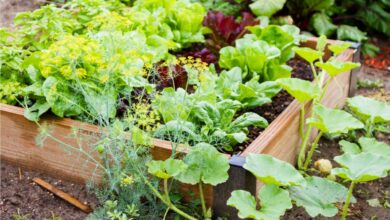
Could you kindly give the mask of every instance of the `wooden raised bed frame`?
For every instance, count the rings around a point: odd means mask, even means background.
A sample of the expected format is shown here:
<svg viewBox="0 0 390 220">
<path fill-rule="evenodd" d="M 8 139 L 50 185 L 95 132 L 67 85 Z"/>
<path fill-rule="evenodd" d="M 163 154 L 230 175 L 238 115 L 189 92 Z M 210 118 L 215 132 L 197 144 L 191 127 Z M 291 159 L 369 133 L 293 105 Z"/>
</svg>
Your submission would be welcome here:
<svg viewBox="0 0 390 220">
<path fill-rule="evenodd" d="M 19 166 L 39 171 L 71 181 L 82 182 L 92 179 L 99 181 L 101 177 L 96 170 L 96 165 L 78 151 L 64 152 L 63 146 L 56 141 L 49 139 L 45 140 L 43 148 L 37 147 L 35 139 L 39 133 L 38 125 L 24 118 L 22 108 L 0 104 L 0 153 L 1 159 Z M 299 104 L 295 99 L 249 146 L 246 150 L 239 155 L 230 156 L 229 180 L 225 183 L 214 187 L 207 187 L 205 193 L 207 201 L 215 209 L 215 214 L 222 215 L 229 215 L 231 220 L 237 218 L 235 210 L 225 205 L 233 189 L 245 189 L 254 193 L 258 184 L 255 178 L 242 167 L 245 161 L 245 157 L 251 153 L 268 154 L 280 159 L 294 164 L 299 147 L 300 139 L 298 134 L 299 116 Z M 48 124 L 53 135 L 60 140 L 72 146 L 77 146 L 77 140 L 65 137 L 72 132 L 72 128 L 77 127 L 84 136 L 96 136 L 100 130 L 97 126 L 69 119 L 61 119 L 50 115 L 41 119 L 40 124 Z M 330 84 L 322 103 L 329 107 L 342 107 L 347 96 L 355 90 L 349 85 L 355 85 L 357 69 L 353 71 L 338 75 Z M 171 155 L 171 142 L 155 139 L 152 150 L 153 158 L 158 159 L 165 159 Z M 359 61 L 359 45 L 355 45 L 338 56 L 337 60 L 348 61 Z M 310 38 L 302 45 L 315 48 L 317 38 Z M 183 190 L 194 189 L 190 186 L 183 185 Z M 87 145 L 83 147 L 92 152 L 92 148 Z M 327 50 L 324 59 L 328 58 L 330 54 Z M 311 103 L 306 103 L 307 109 Z M 334 43 L 333 40 L 327 43 Z"/>
</svg>

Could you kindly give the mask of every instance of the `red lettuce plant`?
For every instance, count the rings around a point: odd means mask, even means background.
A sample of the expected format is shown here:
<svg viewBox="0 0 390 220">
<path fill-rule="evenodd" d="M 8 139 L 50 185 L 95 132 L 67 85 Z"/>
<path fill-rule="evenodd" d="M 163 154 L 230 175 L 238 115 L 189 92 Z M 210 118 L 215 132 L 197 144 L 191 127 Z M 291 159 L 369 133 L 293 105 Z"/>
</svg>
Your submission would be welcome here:
<svg viewBox="0 0 390 220">
<path fill-rule="evenodd" d="M 220 48 L 233 44 L 235 40 L 243 36 L 247 31 L 245 27 L 249 26 L 253 26 L 259 23 L 259 22 L 251 13 L 247 12 L 242 12 L 242 18 L 239 22 L 232 16 L 227 16 L 220 12 L 213 11 L 209 11 L 202 24 L 210 29 L 210 34 L 208 34 L 206 41 L 209 47 L 210 47 L 218 52 Z"/>
</svg>

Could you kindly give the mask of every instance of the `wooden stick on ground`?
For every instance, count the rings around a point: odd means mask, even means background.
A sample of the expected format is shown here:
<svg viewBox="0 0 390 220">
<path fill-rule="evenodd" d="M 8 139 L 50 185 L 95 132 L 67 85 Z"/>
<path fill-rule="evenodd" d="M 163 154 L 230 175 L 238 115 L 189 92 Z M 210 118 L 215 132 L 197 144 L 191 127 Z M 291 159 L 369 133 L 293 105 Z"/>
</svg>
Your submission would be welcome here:
<svg viewBox="0 0 390 220">
<path fill-rule="evenodd" d="M 33 181 L 42 187 L 46 189 L 51 192 L 57 196 L 61 198 L 78 208 L 82 210 L 83 212 L 88 213 L 92 212 L 92 210 L 90 206 L 84 204 L 77 199 L 70 195 L 57 188 L 54 186 L 39 178 L 35 177 L 34 179 L 33 177 Z"/>
</svg>

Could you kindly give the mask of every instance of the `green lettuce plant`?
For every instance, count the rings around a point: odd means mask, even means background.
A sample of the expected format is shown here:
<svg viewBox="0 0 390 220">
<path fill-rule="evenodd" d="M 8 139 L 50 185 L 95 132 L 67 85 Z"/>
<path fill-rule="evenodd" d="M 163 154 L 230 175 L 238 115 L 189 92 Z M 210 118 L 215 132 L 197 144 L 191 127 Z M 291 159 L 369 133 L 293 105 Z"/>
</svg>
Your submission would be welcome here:
<svg viewBox="0 0 390 220">
<path fill-rule="evenodd" d="M 292 47 L 299 43 L 299 29 L 287 25 L 285 26 L 269 25 L 265 27 L 256 26 L 248 29 L 253 33 L 251 34 L 246 34 L 243 38 L 236 40 L 235 47 L 230 46 L 222 48 L 220 52 L 219 64 L 222 68 L 229 69 L 236 67 L 242 68 L 244 82 L 247 81 L 258 75 L 260 81 L 265 81 L 274 80 L 281 78 L 289 77 L 291 74 L 291 69 L 284 63 L 293 56 Z"/>
<path fill-rule="evenodd" d="M 349 204 L 352 196 L 353 190 L 355 185 L 359 183 L 372 181 L 377 179 L 386 177 L 388 174 L 388 170 L 390 170 L 390 157 L 386 156 L 382 156 L 377 154 L 363 152 L 356 154 L 349 154 L 349 153 L 339 156 L 335 157 L 334 160 L 341 165 L 341 168 L 334 168 L 331 173 L 347 181 L 351 182 L 350 185 L 347 198 L 344 205 L 341 219 L 345 220 L 347 215 Z"/>
<path fill-rule="evenodd" d="M 383 124 L 390 123 L 390 106 L 389 104 L 372 99 L 361 96 L 356 96 L 347 100 L 348 106 L 353 113 L 365 124 L 366 136 L 371 138 L 372 133 L 376 126 Z"/>
<path fill-rule="evenodd" d="M 243 190 L 236 190 L 232 192 L 231 196 L 227 202 L 228 205 L 238 209 L 238 214 L 240 218 L 249 218 L 262 220 L 275 219 L 279 219 L 287 210 L 292 208 L 292 201 L 298 206 L 304 207 L 307 212 L 311 217 L 315 217 L 321 215 L 328 217 L 334 217 L 338 212 L 335 203 L 344 201 L 347 196 L 348 192 L 347 188 L 337 183 L 330 180 L 318 177 L 303 177 L 298 170 L 288 163 L 266 155 L 251 154 L 246 158 L 246 162 L 243 167 L 250 172 L 260 181 L 265 184 L 260 190 L 258 196 L 260 204 L 258 205 L 255 197 L 248 192 Z"/>
</svg>

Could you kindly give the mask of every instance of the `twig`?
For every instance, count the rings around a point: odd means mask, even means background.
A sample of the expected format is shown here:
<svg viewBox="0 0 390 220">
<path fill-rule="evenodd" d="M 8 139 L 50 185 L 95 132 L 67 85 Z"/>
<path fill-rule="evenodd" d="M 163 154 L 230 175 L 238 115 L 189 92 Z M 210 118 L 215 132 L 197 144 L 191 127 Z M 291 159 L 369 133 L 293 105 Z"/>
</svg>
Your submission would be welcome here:
<svg viewBox="0 0 390 220">
<path fill-rule="evenodd" d="M 22 174 L 20 166 L 18 169 L 19 173 L 19 180 L 22 180 Z"/>
<path fill-rule="evenodd" d="M 54 194 L 59 197 L 73 205 L 78 208 L 82 210 L 83 212 L 88 213 L 92 212 L 92 208 L 89 206 L 84 204 L 77 199 L 66 193 L 60 190 L 54 186 L 39 178 L 35 177 L 34 179 L 33 177 L 33 181 L 42 187 L 46 189 Z"/>
</svg>

